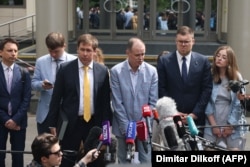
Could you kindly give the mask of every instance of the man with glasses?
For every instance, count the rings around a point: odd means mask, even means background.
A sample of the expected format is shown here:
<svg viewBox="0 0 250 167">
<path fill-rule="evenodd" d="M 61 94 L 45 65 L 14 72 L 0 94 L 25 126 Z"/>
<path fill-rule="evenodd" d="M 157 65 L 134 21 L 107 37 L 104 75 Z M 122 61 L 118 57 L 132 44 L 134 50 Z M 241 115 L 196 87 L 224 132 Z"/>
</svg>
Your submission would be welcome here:
<svg viewBox="0 0 250 167">
<path fill-rule="evenodd" d="M 51 134 L 47 133 L 43 133 L 35 137 L 31 146 L 32 151 L 33 159 L 31 163 L 26 166 L 29 167 L 49 167 L 60 166 L 63 154 L 63 153 L 60 147 L 58 138 L 55 136 Z M 92 149 L 77 163 L 73 166 L 76 167 L 84 167 L 90 162 L 94 161 L 99 155 L 99 151 L 98 153 L 97 149 Z"/>
<path fill-rule="evenodd" d="M 192 117 L 197 125 L 204 125 L 205 121 L 205 108 L 208 102 L 209 98 L 211 94 L 212 86 L 211 67 L 207 57 L 199 53 L 191 51 L 195 42 L 194 35 L 194 31 L 190 28 L 186 26 L 181 26 L 177 31 L 176 40 L 176 44 L 177 50 L 164 56 L 161 56 L 157 64 L 157 68 L 159 79 L 159 98 L 166 96 L 170 97 L 174 99 L 177 105 L 177 109 L 182 119 L 183 123 L 186 123 L 186 119 L 188 115 Z"/>
</svg>

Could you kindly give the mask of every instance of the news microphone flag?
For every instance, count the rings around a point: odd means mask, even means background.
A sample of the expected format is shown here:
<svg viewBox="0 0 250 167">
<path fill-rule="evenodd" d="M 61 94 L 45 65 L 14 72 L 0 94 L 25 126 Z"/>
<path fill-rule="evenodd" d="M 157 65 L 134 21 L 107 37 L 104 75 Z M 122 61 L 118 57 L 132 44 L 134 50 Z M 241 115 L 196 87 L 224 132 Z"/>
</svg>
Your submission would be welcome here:
<svg viewBox="0 0 250 167">
<path fill-rule="evenodd" d="M 134 141 L 136 137 L 136 122 L 134 121 L 130 121 L 128 125 L 126 136 L 126 143 L 129 144 L 134 144 L 135 141 Z"/>
<path fill-rule="evenodd" d="M 110 145 L 111 144 L 111 140 L 110 133 L 111 135 L 110 128 L 110 122 L 108 121 L 103 121 L 102 126 L 103 141 L 103 144 L 106 145 Z"/>
</svg>

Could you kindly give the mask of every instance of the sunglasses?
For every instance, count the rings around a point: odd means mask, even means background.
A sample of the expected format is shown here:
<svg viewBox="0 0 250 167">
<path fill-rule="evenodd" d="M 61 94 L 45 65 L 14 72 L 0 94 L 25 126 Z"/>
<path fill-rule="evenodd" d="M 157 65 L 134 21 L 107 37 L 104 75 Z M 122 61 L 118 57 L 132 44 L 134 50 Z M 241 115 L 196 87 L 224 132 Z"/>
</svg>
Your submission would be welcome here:
<svg viewBox="0 0 250 167">
<path fill-rule="evenodd" d="M 61 155 L 62 151 L 60 148 L 58 151 L 54 152 L 50 152 L 49 155 L 53 154 L 54 155 L 61 156 L 62 154 Z"/>
</svg>

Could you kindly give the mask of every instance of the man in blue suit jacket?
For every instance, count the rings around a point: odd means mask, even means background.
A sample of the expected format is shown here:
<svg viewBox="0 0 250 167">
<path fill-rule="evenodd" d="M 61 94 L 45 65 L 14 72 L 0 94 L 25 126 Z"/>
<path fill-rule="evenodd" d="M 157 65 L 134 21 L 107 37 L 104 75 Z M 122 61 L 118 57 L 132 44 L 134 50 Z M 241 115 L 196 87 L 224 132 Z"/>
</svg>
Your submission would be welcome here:
<svg viewBox="0 0 250 167">
<path fill-rule="evenodd" d="M 187 115 L 189 115 L 195 120 L 196 124 L 201 125 L 205 125 L 205 108 L 211 95 L 212 88 L 212 84 L 211 67 L 207 57 L 196 52 L 192 52 L 192 48 L 194 44 L 194 33 L 192 29 L 186 26 L 182 26 L 177 30 L 176 41 L 177 51 L 168 54 L 161 57 L 160 58 L 157 65 L 157 69 L 159 78 L 159 98 L 166 96 L 170 97 L 174 99 L 177 105 L 177 109 L 182 117 L 182 120 L 185 124 Z M 182 74 L 182 64 L 183 62 L 182 57 L 186 57 L 186 66 L 187 78 L 183 81 Z"/>
<path fill-rule="evenodd" d="M 45 132 L 49 133 L 50 131 L 48 125 L 47 125 L 45 120 L 47 116 L 49 109 L 49 105 L 51 98 L 53 90 L 55 80 L 57 64 L 59 65 L 65 62 L 67 62 L 76 59 L 77 57 L 73 55 L 67 53 L 65 50 L 66 45 L 64 35 L 58 32 L 52 32 L 47 35 L 47 36 L 45 40 L 49 53 L 41 57 L 36 60 L 36 65 L 33 78 L 32 79 L 32 89 L 37 91 L 40 92 L 36 114 L 37 128 L 38 134 L 41 134 Z M 48 84 L 49 81 L 52 84 Z"/>
<path fill-rule="evenodd" d="M 111 75 L 112 104 L 114 110 L 114 114 L 112 128 L 112 133 L 117 137 L 118 141 L 118 163 L 128 163 L 126 159 L 126 151 L 127 147 L 126 142 L 126 134 L 129 122 L 132 121 L 140 121 L 144 120 L 142 113 L 142 105 L 149 105 L 151 109 L 155 107 L 156 102 L 158 98 L 158 77 L 157 73 L 156 68 L 149 64 L 144 61 L 145 54 L 146 50 L 145 45 L 140 39 L 136 38 L 131 38 L 128 42 L 126 53 L 128 58 L 124 61 L 116 65 L 112 68 L 110 73 Z M 147 146 L 148 154 L 144 149 L 143 142 L 137 139 L 135 140 L 136 146 L 139 156 L 139 161 L 142 163 L 151 163 L 151 146 Z"/>
<path fill-rule="evenodd" d="M 30 76 L 28 71 L 15 64 L 15 60 L 17 59 L 18 51 L 18 44 L 15 40 L 10 38 L 6 38 L 1 42 L 0 47 L 0 54 L 2 58 L 0 65 L 0 150 L 6 150 L 6 143 L 8 138 L 8 134 L 10 134 L 10 138 L 11 148 L 12 151 L 24 151 L 25 147 L 25 143 L 27 122 L 27 111 L 29 107 L 30 103 L 31 93 L 31 81 Z M 12 154 L 12 167 L 23 167 L 24 165 L 23 154 Z M 0 166 L 5 167 L 5 153 L 0 153 Z"/>
<path fill-rule="evenodd" d="M 93 57 L 96 53 L 96 49 L 98 46 L 98 40 L 90 34 L 84 34 L 78 37 L 77 46 L 78 59 L 62 64 L 57 74 L 56 80 L 49 109 L 49 113 L 46 120 L 50 127 L 56 127 L 58 120 L 58 115 L 63 111 L 68 119 L 68 125 L 61 143 L 62 150 L 71 150 L 78 151 L 80 147 L 81 142 L 85 142 L 91 128 L 95 126 L 102 127 L 102 122 L 107 120 L 111 122 L 112 114 L 110 103 L 110 95 L 109 72 L 107 67 L 98 63 L 93 61 Z M 84 94 L 85 84 L 84 86 L 85 75 L 88 76 L 90 84 L 90 95 L 89 97 L 91 105 L 91 116 L 90 120 L 83 118 L 83 115 L 87 112 L 84 108 Z M 74 156 L 63 158 L 61 167 L 66 167 L 73 166 L 76 159 Z M 94 162 L 87 165 L 100 166 L 98 159 Z M 51 133 L 56 134 L 56 128 L 51 128 Z M 84 66 L 89 68 L 86 75 L 84 71 Z"/>
</svg>

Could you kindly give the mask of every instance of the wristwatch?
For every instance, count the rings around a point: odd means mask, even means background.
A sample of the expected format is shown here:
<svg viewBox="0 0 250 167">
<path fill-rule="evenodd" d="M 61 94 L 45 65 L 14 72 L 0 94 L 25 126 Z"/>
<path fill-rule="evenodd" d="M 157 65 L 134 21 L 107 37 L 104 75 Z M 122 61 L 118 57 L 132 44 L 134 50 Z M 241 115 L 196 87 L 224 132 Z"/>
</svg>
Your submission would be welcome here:
<svg viewBox="0 0 250 167">
<path fill-rule="evenodd" d="M 85 165 L 81 160 L 79 163 L 78 161 L 78 166 L 81 167 L 85 167 Z"/>
</svg>

